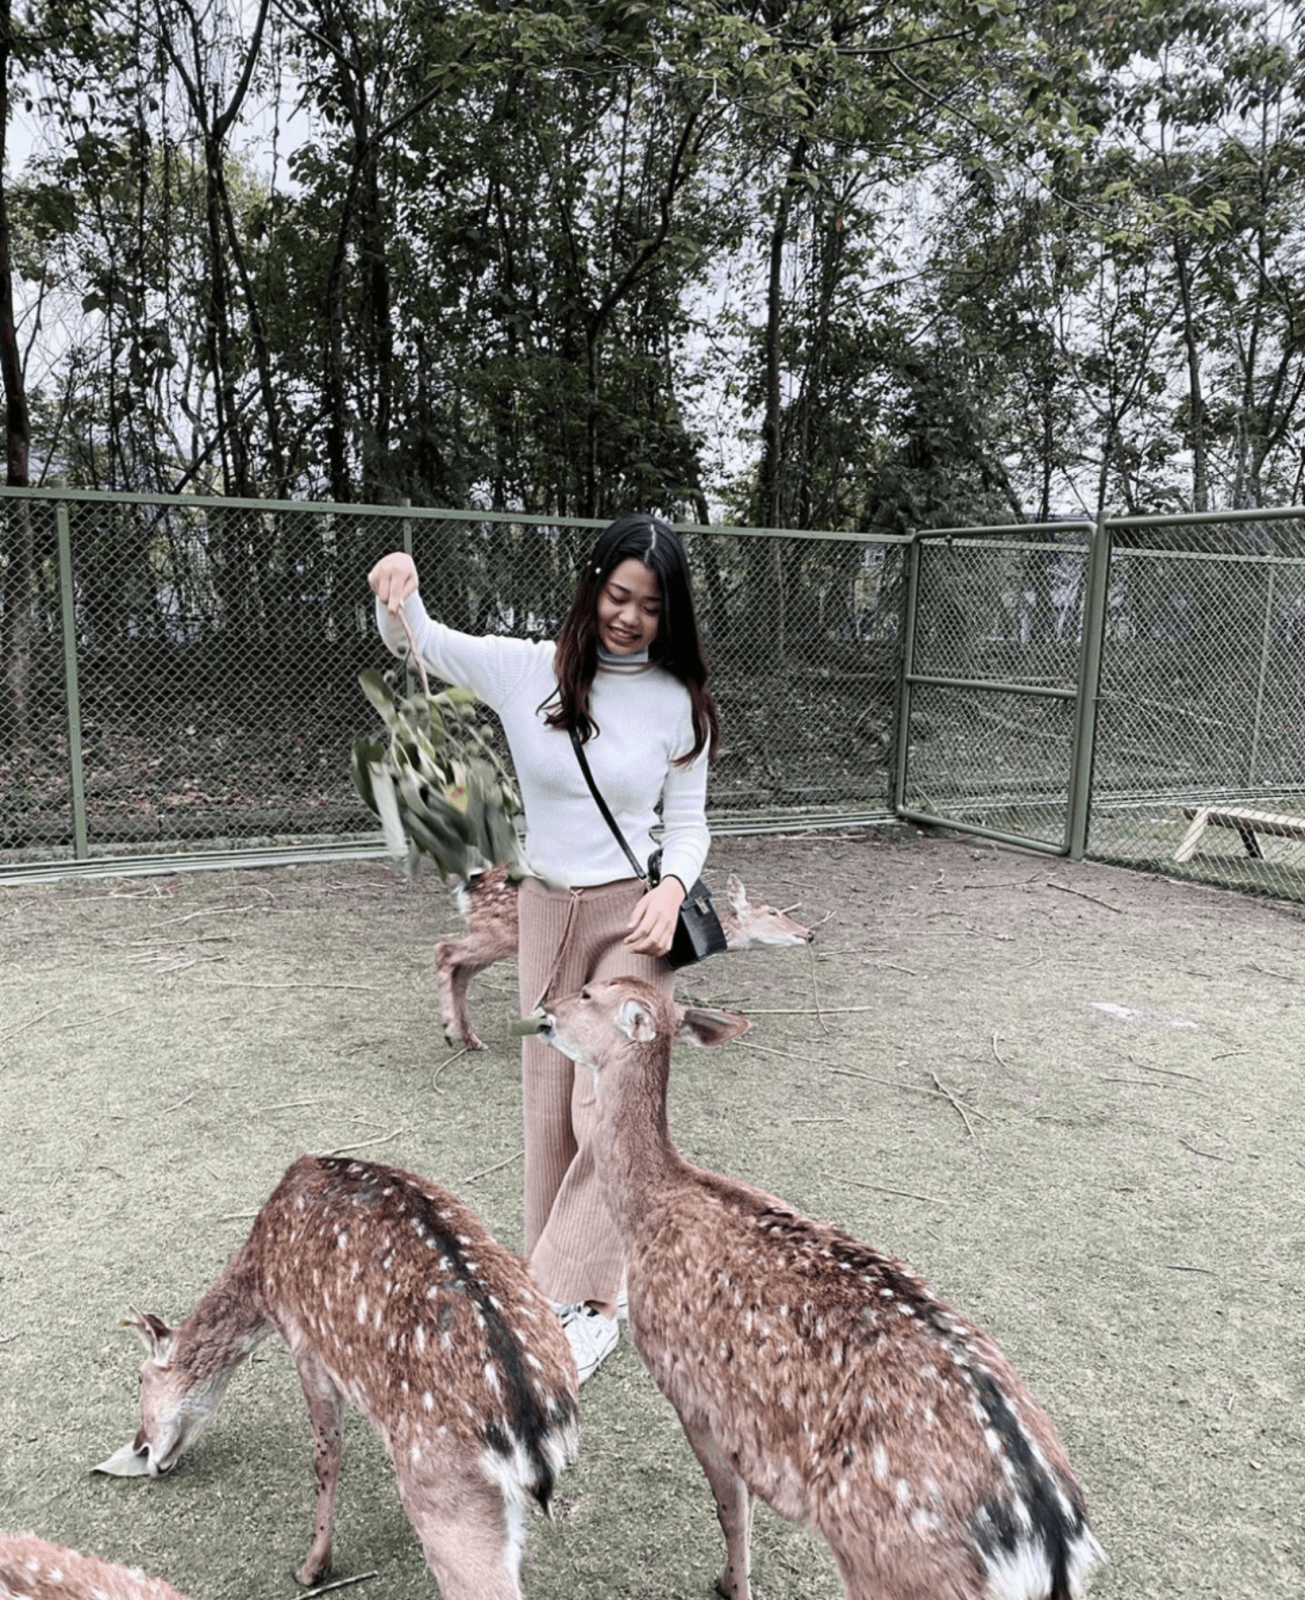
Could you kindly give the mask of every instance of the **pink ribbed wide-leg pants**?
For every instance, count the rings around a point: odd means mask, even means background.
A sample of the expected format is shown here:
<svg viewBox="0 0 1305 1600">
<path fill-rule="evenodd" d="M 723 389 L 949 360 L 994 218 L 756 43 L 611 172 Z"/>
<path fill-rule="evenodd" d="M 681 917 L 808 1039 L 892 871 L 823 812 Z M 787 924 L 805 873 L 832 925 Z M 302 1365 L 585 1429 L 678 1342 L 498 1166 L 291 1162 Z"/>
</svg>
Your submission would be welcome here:
<svg viewBox="0 0 1305 1600">
<path fill-rule="evenodd" d="M 533 1275 L 544 1293 L 559 1303 L 614 1303 L 624 1278 L 625 1255 L 604 1201 L 593 1139 L 597 1119 L 593 1074 L 533 1036 L 523 1038 L 522 1060 L 525 1156 L 524 1250 Z M 554 998 L 573 993 L 592 980 L 627 975 L 640 977 L 670 996 L 676 974 L 660 959 L 633 953 L 621 944 L 644 885 L 634 878 L 592 887 L 550 892 L 537 878 L 522 882 L 519 899 L 519 990 L 523 1014 L 537 1006 L 547 990 Z"/>
</svg>

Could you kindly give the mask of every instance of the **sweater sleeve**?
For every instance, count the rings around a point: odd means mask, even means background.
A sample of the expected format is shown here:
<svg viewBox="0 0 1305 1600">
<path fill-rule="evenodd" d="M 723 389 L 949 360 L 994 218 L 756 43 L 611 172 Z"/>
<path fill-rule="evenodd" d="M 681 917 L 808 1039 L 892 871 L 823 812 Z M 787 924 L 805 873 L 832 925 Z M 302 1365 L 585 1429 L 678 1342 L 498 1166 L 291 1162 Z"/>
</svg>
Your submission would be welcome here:
<svg viewBox="0 0 1305 1600">
<path fill-rule="evenodd" d="M 425 666 L 443 682 L 469 689 L 494 709 L 500 709 L 512 687 L 528 669 L 528 659 L 542 647 L 508 636 L 478 636 L 461 633 L 430 618 L 418 593 L 406 601 L 406 615 Z M 402 622 L 377 599 L 375 607 L 378 630 L 389 652 L 402 659 L 409 646 Z"/>
</svg>

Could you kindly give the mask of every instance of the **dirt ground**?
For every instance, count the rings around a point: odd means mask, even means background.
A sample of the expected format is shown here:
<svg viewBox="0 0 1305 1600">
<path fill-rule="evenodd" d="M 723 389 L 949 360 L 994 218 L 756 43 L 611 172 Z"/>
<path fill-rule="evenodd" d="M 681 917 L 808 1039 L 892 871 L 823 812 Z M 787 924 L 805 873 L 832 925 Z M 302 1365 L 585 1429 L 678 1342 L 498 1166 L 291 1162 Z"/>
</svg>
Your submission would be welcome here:
<svg viewBox="0 0 1305 1600">
<path fill-rule="evenodd" d="M 690 1160 L 741 1175 L 905 1258 L 995 1336 L 1051 1413 L 1084 1481 L 1095 1527 L 1111 1558 L 1092 1591 L 1103 1600 L 1285 1600 L 1305 1594 L 1305 1314 L 1301 1074 L 1305 928 L 1301 908 L 912 829 L 715 841 L 708 878 L 737 871 L 755 896 L 789 906 L 817 930 L 814 949 L 721 956 L 686 975 L 680 992 L 751 1016 L 747 1038 L 713 1051 L 676 1054 L 671 1129 Z M 118 1323 L 130 1306 L 180 1320 L 215 1275 L 296 1153 L 349 1148 L 432 1175 L 464 1196 L 505 1244 L 520 1245 L 521 1140 L 513 962 L 482 975 L 471 1003 L 489 1051 L 460 1055 L 439 1036 L 430 945 L 458 922 L 449 894 L 431 877 L 410 885 L 383 863 L 0 888 L 0 1523 L 144 1566 L 200 1600 L 288 1597 L 311 1535 L 312 1445 L 292 1363 L 278 1342 L 260 1348 L 194 1453 L 164 1481 L 112 1480 L 87 1470 L 134 1434 L 138 1344 Z M 532 1523 L 524 1576 L 531 1600 L 706 1598 L 724 1556 L 707 1488 L 671 1413 L 627 1341 L 583 1392 L 582 1459 L 563 1479 L 561 1517 Z M 434 1593 L 380 1444 L 356 1415 L 350 1422 L 337 1526 L 335 1572 L 378 1600 L 416 1600 Z M 763 1511 L 753 1535 L 757 1600 L 836 1600 L 842 1592 L 823 1544 Z"/>
</svg>

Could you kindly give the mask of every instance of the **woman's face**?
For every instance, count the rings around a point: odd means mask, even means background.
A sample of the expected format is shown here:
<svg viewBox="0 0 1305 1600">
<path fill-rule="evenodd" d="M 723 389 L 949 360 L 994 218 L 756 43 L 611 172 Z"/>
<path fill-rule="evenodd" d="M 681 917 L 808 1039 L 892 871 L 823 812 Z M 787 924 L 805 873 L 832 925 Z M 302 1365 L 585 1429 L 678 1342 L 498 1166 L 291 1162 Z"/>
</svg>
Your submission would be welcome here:
<svg viewBox="0 0 1305 1600">
<path fill-rule="evenodd" d="M 636 558 L 630 557 L 612 569 L 598 597 L 596 615 L 597 628 L 600 641 L 606 650 L 617 655 L 628 655 L 651 645 L 657 635 L 662 609 L 660 581 L 657 574 Z"/>
</svg>

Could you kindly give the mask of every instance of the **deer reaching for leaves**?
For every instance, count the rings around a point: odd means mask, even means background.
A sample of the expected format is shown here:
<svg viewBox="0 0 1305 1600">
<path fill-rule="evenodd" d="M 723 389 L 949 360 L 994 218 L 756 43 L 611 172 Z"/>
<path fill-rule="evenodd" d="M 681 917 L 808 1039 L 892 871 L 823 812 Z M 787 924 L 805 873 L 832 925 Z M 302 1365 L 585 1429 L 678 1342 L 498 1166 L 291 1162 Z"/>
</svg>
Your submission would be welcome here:
<svg viewBox="0 0 1305 1600">
<path fill-rule="evenodd" d="M 468 924 L 462 938 L 443 938 L 435 946 L 442 1025 L 447 1042 L 459 1039 L 469 1050 L 486 1048 L 472 1026 L 468 1010 L 468 990 L 475 976 L 489 966 L 516 953 L 518 945 L 517 883 L 511 880 L 507 866 L 497 866 L 473 877 L 459 891 L 459 903 Z M 752 904 L 741 881 L 732 874 L 728 880 L 727 901 L 718 913 L 730 950 L 803 945 L 812 941 L 813 933 L 785 912 L 766 904 Z"/>
<path fill-rule="evenodd" d="M 314 1432 L 317 1482 L 315 1537 L 297 1578 L 311 1585 L 330 1569 L 335 1492 L 340 1472 L 344 1398 L 352 1399 L 378 1427 L 393 1460 L 400 1497 L 446 1600 L 518 1600 L 525 1511 L 531 1499 L 547 1512 L 556 1478 L 577 1447 L 578 1386 L 569 1344 L 555 1313 L 519 1258 L 497 1243 L 469 1207 L 435 1184 L 396 1168 L 340 1158 L 300 1156 L 261 1209 L 246 1240 L 185 1322 L 173 1329 L 152 1314 L 128 1319 L 149 1350 L 141 1375 L 141 1428 L 130 1451 L 152 1477 L 171 1469 L 211 1421 L 236 1367 L 273 1331 L 283 1336 L 295 1359 Z"/>
<path fill-rule="evenodd" d="M 635 978 L 594 983 L 576 995 L 548 1002 L 540 1036 L 596 1074 L 601 1168 L 608 1205 L 628 1249 L 628 1315 L 632 1337 L 658 1386 L 671 1401 L 712 1488 L 727 1547 L 727 1569 L 719 1587 L 730 1600 L 749 1600 L 749 1519 L 754 1495 L 786 1518 L 816 1527 L 831 1547 L 849 1600 L 1075 1600 L 1103 1553 L 1088 1525 L 1083 1494 L 1051 1421 L 990 1338 L 934 1292 L 907 1265 L 747 1184 L 691 1166 L 674 1147 L 666 1127 L 666 1089 L 673 1038 L 714 1045 L 749 1027 L 741 1015 L 679 1007 Z"/>
</svg>

